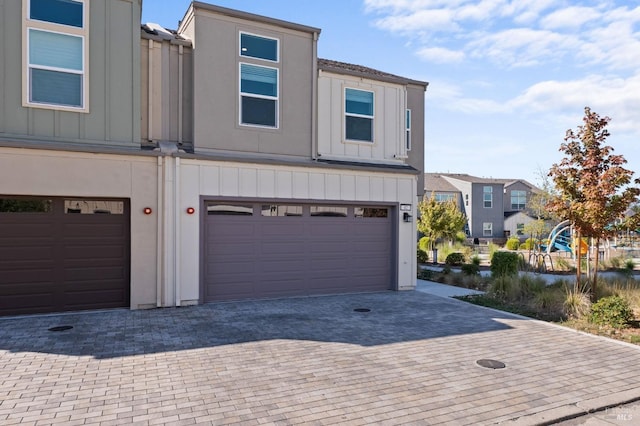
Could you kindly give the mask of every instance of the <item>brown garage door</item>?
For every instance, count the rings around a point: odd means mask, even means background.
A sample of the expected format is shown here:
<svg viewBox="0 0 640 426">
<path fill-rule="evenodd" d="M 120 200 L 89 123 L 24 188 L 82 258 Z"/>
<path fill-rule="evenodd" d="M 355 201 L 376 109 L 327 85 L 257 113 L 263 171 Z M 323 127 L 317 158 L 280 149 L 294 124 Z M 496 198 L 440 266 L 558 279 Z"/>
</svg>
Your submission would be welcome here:
<svg viewBox="0 0 640 426">
<path fill-rule="evenodd" d="M 129 307 L 129 209 L 127 200 L 52 198 L 23 198 L 0 196 L 0 315 L 13 315 L 121 307 Z"/>
<path fill-rule="evenodd" d="M 204 302 L 212 301 L 322 294 L 380 291 L 393 288 L 392 264 L 394 249 L 391 207 L 290 204 L 238 203 L 210 202 L 207 206 L 205 220 L 203 294 Z"/>
</svg>

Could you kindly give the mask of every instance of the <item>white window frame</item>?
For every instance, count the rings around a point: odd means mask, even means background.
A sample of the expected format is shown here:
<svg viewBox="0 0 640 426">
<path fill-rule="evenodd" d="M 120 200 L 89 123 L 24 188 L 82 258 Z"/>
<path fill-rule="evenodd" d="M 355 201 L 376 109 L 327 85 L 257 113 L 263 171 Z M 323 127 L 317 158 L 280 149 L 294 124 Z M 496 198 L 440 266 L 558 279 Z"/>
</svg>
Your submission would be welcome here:
<svg viewBox="0 0 640 426">
<path fill-rule="evenodd" d="M 493 187 L 491 186 L 483 186 L 483 208 L 492 208 L 493 206 Z M 491 196 L 490 197 L 487 201 L 486 196 L 487 195 Z M 488 201 L 489 205 L 486 205 Z M 486 190 L 489 189 L 489 191 Z"/>
<path fill-rule="evenodd" d="M 345 86 L 343 89 L 343 140 L 350 143 L 358 143 L 370 145 L 375 143 L 375 107 L 376 95 L 375 91 L 364 89 L 359 87 Z M 347 113 L 347 90 L 352 90 L 370 93 L 373 95 L 372 100 L 372 114 L 370 115 L 351 113 Z M 347 138 L 347 126 L 346 122 L 348 116 L 353 117 L 371 119 L 371 140 L 351 139 Z"/>
<path fill-rule="evenodd" d="M 405 127 L 406 132 L 405 147 L 406 151 L 411 151 L 411 138 L 412 116 L 412 110 L 407 108 L 406 110 L 405 117 L 405 123 L 406 129 Z"/>
<path fill-rule="evenodd" d="M 83 5 L 83 17 L 82 28 L 45 21 L 30 19 L 30 0 L 22 0 L 23 9 L 22 30 L 23 37 L 22 50 L 22 105 L 25 107 L 89 113 L 89 18 L 90 0 L 73 0 Z M 82 38 L 82 71 L 75 70 L 61 69 L 30 64 L 29 59 L 29 34 L 31 29 L 46 32 L 55 33 Z M 81 94 L 81 105 L 77 106 L 49 103 L 35 102 L 31 101 L 31 69 L 42 69 L 82 75 Z"/>
<path fill-rule="evenodd" d="M 266 36 L 261 34 L 257 34 L 246 31 L 239 31 L 238 39 L 238 43 L 239 55 L 244 58 L 249 58 L 260 61 L 264 61 L 272 63 L 280 63 L 280 41 L 278 38 Z M 274 40 L 276 43 L 276 59 L 274 60 L 257 57 L 243 54 L 242 47 L 242 35 L 246 35 L 269 40 Z"/>
<path fill-rule="evenodd" d="M 493 235 L 493 223 L 489 222 L 485 222 L 484 224 L 483 222 L 483 237 L 492 237 Z"/>
<path fill-rule="evenodd" d="M 276 67 L 272 67 L 245 62 L 240 62 L 238 68 L 238 91 L 239 95 L 238 100 L 238 122 L 240 126 L 247 127 L 255 127 L 265 129 L 279 129 L 280 107 L 280 69 Z M 251 93 L 242 91 L 242 65 L 247 65 L 256 67 L 272 69 L 276 71 L 276 97 L 271 96 Z M 248 123 L 243 123 L 242 98 L 244 96 L 263 99 L 274 100 L 275 102 L 275 126 L 264 125 Z"/>
<path fill-rule="evenodd" d="M 436 201 L 441 203 L 444 202 L 454 201 L 457 205 L 456 198 L 456 194 L 450 193 L 435 193 L 434 197 Z"/>
</svg>

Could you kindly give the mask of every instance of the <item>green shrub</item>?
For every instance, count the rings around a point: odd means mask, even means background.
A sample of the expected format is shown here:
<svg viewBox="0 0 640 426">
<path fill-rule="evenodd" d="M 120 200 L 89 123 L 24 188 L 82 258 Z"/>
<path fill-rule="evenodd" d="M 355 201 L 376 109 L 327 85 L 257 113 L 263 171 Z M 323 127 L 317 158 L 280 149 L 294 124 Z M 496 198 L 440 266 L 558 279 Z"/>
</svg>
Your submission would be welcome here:
<svg viewBox="0 0 640 426">
<path fill-rule="evenodd" d="M 430 249 L 430 238 L 425 236 L 425 237 L 420 238 L 418 246 L 420 249 L 426 252 L 428 252 Z"/>
<path fill-rule="evenodd" d="M 518 267 L 519 257 L 517 253 L 502 251 L 497 251 L 493 253 L 491 260 L 491 271 L 493 276 L 497 277 L 504 276 L 517 275 L 518 271 Z"/>
<path fill-rule="evenodd" d="M 458 243 L 463 243 L 466 241 L 467 237 L 466 233 L 464 231 L 460 231 L 456 233 L 455 240 Z"/>
<path fill-rule="evenodd" d="M 428 254 L 427 252 L 418 247 L 417 250 L 417 259 L 418 263 L 427 263 L 428 259 L 429 259 Z"/>
<path fill-rule="evenodd" d="M 473 265 L 480 266 L 481 262 L 481 260 L 479 256 L 477 255 L 475 255 L 471 258 L 471 262 Z"/>
<path fill-rule="evenodd" d="M 634 263 L 633 259 L 627 259 L 625 262 L 624 268 L 630 273 L 632 273 L 635 267 L 635 263 Z"/>
<path fill-rule="evenodd" d="M 427 280 L 433 280 L 433 275 L 434 275 L 433 271 L 426 269 L 420 269 L 419 271 L 418 269 L 417 277 L 418 279 Z"/>
<path fill-rule="evenodd" d="M 471 263 L 472 264 L 462 264 L 461 267 L 461 271 L 466 275 L 478 275 L 479 273 L 479 266 L 475 264 Z"/>
<path fill-rule="evenodd" d="M 633 313 L 628 302 L 623 298 L 614 294 L 613 296 L 605 297 L 599 300 L 591 306 L 591 310 L 590 321 L 595 324 L 602 325 L 607 325 L 616 328 L 624 328 L 633 318 Z"/>
<path fill-rule="evenodd" d="M 509 250 L 517 250 L 519 247 L 520 243 L 518 238 L 516 237 L 512 237 L 508 239 L 505 245 L 505 247 Z"/>
<path fill-rule="evenodd" d="M 445 264 L 453 266 L 458 266 L 465 262 L 465 257 L 463 253 L 455 252 L 448 254 L 445 260 Z"/>
<path fill-rule="evenodd" d="M 535 240 L 532 238 L 527 238 L 524 243 L 520 244 L 520 247 L 518 247 L 522 250 L 533 250 L 535 247 Z"/>
</svg>

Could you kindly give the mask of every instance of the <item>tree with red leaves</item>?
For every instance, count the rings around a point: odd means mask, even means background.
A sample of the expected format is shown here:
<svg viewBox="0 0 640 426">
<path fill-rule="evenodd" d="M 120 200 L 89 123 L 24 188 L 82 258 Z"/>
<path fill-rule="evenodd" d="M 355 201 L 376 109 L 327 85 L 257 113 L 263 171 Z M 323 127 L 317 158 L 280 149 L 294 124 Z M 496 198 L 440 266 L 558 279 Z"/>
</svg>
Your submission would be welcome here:
<svg viewBox="0 0 640 426">
<path fill-rule="evenodd" d="M 549 173 L 554 183 L 557 193 L 547 205 L 548 209 L 566 220 L 570 220 L 577 234 L 577 242 L 582 237 L 589 237 L 594 240 L 595 252 L 594 274 L 590 284 L 591 299 L 595 300 L 597 282 L 598 250 L 601 241 L 615 233 L 614 221 L 622 218 L 631 205 L 637 201 L 640 191 L 636 185 L 640 184 L 640 179 L 633 179 L 633 172 L 623 167 L 628 161 L 621 155 L 613 155 L 613 148 L 604 144 L 610 134 L 606 128 L 610 121 L 609 117 L 601 117 L 586 106 L 582 124 L 576 131 L 569 129 L 559 150 L 565 155 L 561 162 L 553 165 Z M 577 288 L 580 283 L 580 261 L 577 261 Z"/>
</svg>

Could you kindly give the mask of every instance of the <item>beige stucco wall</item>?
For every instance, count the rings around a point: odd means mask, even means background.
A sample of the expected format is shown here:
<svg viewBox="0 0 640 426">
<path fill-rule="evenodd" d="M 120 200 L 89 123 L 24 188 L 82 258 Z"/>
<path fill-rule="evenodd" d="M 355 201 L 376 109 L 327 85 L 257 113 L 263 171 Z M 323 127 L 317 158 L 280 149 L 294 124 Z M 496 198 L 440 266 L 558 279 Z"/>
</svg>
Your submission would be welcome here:
<svg viewBox="0 0 640 426">
<path fill-rule="evenodd" d="M 209 161 L 182 159 L 179 163 L 179 182 L 178 186 L 180 197 L 176 211 L 178 215 L 178 241 L 176 250 L 180 253 L 179 262 L 176 266 L 181 280 L 179 292 L 182 304 L 194 303 L 199 298 L 200 246 L 200 197 L 205 196 L 255 199 L 260 198 L 271 199 L 364 202 L 384 202 L 392 205 L 409 204 L 415 209 L 416 177 L 412 175 L 396 175 L 389 173 L 362 172 L 331 169 L 320 169 Z M 405 223 L 399 213 L 396 232 L 398 237 L 397 276 L 398 289 L 403 290 L 415 288 L 416 259 L 415 254 L 415 222 Z M 188 207 L 196 207 L 197 214 L 190 215 L 185 212 Z"/>
<path fill-rule="evenodd" d="M 97 154 L 11 148 L 0 148 L 0 194 L 7 195 L 63 196 L 68 197 L 109 197 L 130 199 L 131 207 L 131 308 L 156 307 L 156 272 L 158 192 L 157 187 L 157 158 L 153 157 Z M 152 207 L 154 215 L 143 215 L 143 207 Z"/>
<path fill-rule="evenodd" d="M 314 33 L 285 27 L 254 19 L 245 19 L 241 16 L 232 16 L 207 9 L 195 8 L 195 13 L 188 12 L 179 30 L 185 36 L 190 38 L 193 43 L 193 61 L 194 107 L 194 143 L 196 152 L 244 154 L 281 157 L 311 158 L 314 93 L 314 70 L 316 61 Z M 277 68 L 279 72 L 279 127 L 275 128 L 240 125 L 239 62 Z M 239 56 L 239 35 L 241 31 L 279 40 L 280 59 L 277 63 Z"/>
</svg>

